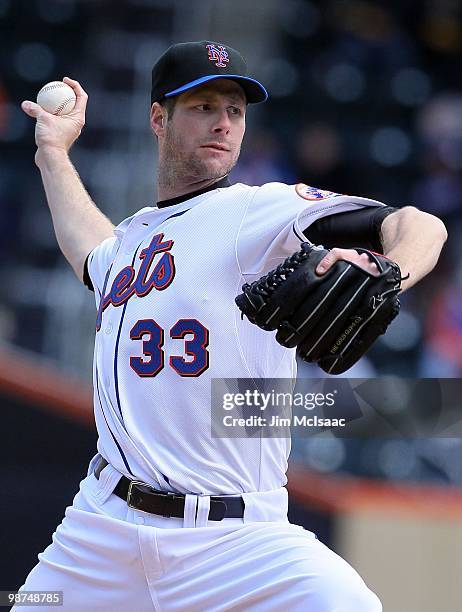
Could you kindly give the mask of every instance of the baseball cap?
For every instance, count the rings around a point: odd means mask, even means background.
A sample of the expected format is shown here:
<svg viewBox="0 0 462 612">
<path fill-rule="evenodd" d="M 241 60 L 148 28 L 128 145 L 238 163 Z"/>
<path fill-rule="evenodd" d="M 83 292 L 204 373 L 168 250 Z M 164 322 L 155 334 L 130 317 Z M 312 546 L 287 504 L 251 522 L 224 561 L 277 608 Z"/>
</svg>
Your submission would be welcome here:
<svg viewBox="0 0 462 612">
<path fill-rule="evenodd" d="M 159 101 L 166 97 L 171 97 L 210 81 L 219 78 L 228 78 L 238 83 L 243 89 L 249 103 L 257 103 L 265 101 L 269 95 L 261 83 L 247 75 L 247 66 L 245 60 L 239 52 L 232 48 L 223 44 L 209 41 L 194 42 L 178 43 L 168 48 L 155 64 L 152 70 L 151 104 Z"/>
</svg>

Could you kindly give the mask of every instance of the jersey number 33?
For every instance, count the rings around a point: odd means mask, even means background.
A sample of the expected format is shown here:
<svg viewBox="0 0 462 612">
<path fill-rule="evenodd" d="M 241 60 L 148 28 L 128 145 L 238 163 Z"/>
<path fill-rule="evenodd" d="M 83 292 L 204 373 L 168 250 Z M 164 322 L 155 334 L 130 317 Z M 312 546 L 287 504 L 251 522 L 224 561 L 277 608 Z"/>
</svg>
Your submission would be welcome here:
<svg viewBox="0 0 462 612">
<path fill-rule="evenodd" d="M 173 245 L 173 240 L 163 241 L 164 234 L 160 233 L 154 236 L 148 246 L 139 253 L 139 248 L 134 254 L 132 264 L 121 269 L 114 278 L 110 289 L 106 294 L 106 288 L 111 269 L 107 272 L 98 311 L 96 326 L 98 332 L 101 327 L 103 313 L 108 306 L 118 307 L 122 305 L 126 306 L 128 301 L 132 296 L 145 297 L 154 289 L 161 292 L 171 284 L 175 276 L 174 258 L 170 251 Z M 209 340 L 209 332 L 198 320 L 185 318 L 178 320 L 168 332 L 170 338 L 184 341 L 182 355 L 170 355 L 169 366 L 181 377 L 197 377 L 209 367 L 209 353 L 207 349 Z M 155 377 L 165 366 L 164 342 L 165 332 L 155 319 L 139 319 L 130 330 L 130 339 L 141 343 L 142 356 L 130 356 L 130 365 L 139 377 Z M 137 273 L 134 265 L 136 260 L 141 260 Z M 154 265 L 154 260 L 156 255 L 160 256 Z"/>
</svg>

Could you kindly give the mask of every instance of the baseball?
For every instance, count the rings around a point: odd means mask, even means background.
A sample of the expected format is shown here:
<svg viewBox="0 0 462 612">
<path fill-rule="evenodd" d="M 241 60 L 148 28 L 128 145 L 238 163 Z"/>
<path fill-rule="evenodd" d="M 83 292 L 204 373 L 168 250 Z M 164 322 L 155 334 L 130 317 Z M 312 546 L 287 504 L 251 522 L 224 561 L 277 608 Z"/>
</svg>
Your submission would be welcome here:
<svg viewBox="0 0 462 612">
<path fill-rule="evenodd" d="M 43 86 L 38 93 L 37 98 L 37 102 L 43 109 L 52 114 L 57 115 L 64 115 L 70 113 L 74 108 L 76 100 L 76 96 L 74 90 L 68 85 L 61 81 L 52 81 Z"/>
</svg>

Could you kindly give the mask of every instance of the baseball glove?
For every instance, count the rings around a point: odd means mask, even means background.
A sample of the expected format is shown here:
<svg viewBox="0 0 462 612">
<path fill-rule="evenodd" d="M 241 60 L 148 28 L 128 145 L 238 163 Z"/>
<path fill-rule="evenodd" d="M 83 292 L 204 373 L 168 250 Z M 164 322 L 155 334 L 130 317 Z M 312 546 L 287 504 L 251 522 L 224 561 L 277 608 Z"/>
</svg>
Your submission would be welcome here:
<svg viewBox="0 0 462 612">
<path fill-rule="evenodd" d="M 356 264 L 345 260 L 339 260 L 325 273 L 320 276 L 314 270 L 328 252 L 322 247 L 306 242 L 301 244 L 301 249 L 289 257 L 275 269 L 251 284 L 243 284 L 242 293 L 235 298 L 237 305 L 250 322 L 267 331 L 277 330 L 276 339 L 282 346 L 289 348 L 297 347 L 297 351 L 302 360 L 316 363 L 325 371 L 331 374 L 340 374 L 352 366 L 370 347 L 377 337 L 385 332 L 389 324 L 398 315 L 400 304 L 397 295 L 400 291 L 402 278 L 399 265 L 384 256 L 362 248 L 354 249 L 360 253 L 365 253 L 377 266 L 379 272 L 377 276 L 368 272 Z"/>
</svg>

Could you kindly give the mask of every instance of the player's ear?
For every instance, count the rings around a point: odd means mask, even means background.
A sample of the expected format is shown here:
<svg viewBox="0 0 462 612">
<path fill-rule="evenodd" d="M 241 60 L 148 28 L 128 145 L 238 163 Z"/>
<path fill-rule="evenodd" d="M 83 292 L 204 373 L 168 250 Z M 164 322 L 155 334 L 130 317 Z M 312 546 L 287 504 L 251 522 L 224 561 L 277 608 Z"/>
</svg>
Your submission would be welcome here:
<svg viewBox="0 0 462 612">
<path fill-rule="evenodd" d="M 167 122 L 166 109 L 161 105 L 157 102 L 154 102 L 151 107 L 150 122 L 151 127 L 154 133 L 158 137 L 164 134 L 166 122 Z"/>
</svg>

